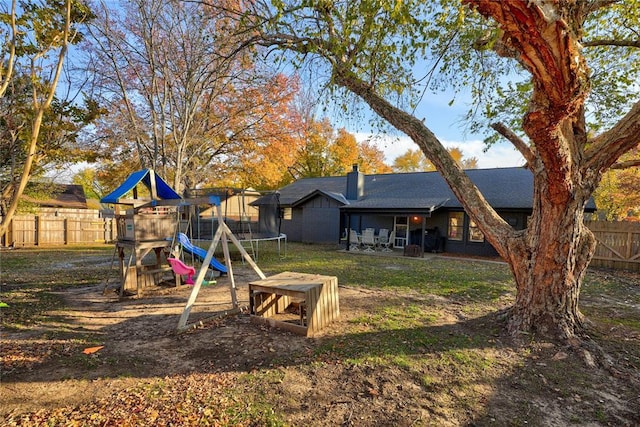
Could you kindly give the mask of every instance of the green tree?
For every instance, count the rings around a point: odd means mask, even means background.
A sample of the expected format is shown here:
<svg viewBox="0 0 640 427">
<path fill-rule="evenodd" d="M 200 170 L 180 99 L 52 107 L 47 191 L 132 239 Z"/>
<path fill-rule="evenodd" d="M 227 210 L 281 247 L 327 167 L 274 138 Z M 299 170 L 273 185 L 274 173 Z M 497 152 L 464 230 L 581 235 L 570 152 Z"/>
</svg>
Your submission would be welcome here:
<svg viewBox="0 0 640 427">
<path fill-rule="evenodd" d="M 77 172 L 76 172 L 72 179 L 73 184 L 82 185 L 87 199 L 94 199 L 99 200 L 106 194 L 101 184 L 96 170 L 92 168 L 84 168 Z"/>
<path fill-rule="evenodd" d="M 476 0 L 429 2 L 415 0 L 363 1 L 292 1 L 275 1 L 275 8 L 257 0 L 238 12 L 254 33 L 255 44 L 280 49 L 284 56 L 294 54 L 298 65 L 309 63 L 327 77 L 332 88 L 358 96 L 380 117 L 410 137 L 436 167 L 490 243 L 510 265 L 517 287 L 516 301 L 508 313 L 508 329 L 515 337 L 531 334 L 575 343 L 586 337 L 584 318 L 578 306 L 581 283 L 595 248 L 595 238 L 583 223 L 584 209 L 604 173 L 627 151 L 637 146 L 640 129 L 640 103 L 637 95 L 640 6 L 637 0 L 623 2 L 571 0 L 557 2 Z M 440 87 L 453 82 L 458 88 L 469 88 L 476 101 L 470 115 L 476 126 L 487 125 L 509 140 L 523 155 L 534 178 L 533 211 L 526 230 L 515 230 L 490 206 L 426 123 L 408 112 L 421 96 L 429 96 L 421 81 Z M 595 137 L 589 137 L 589 130 L 598 131 Z"/>
<path fill-rule="evenodd" d="M 74 106 L 55 99 L 56 91 L 69 45 L 79 42 L 82 36 L 78 28 L 81 23 L 92 17 L 91 12 L 82 2 L 74 0 L 59 1 L 51 0 L 17 2 L 13 0 L 10 9 L 0 9 L 0 33 L 7 42 L 1 49 L 2 55 L 0 70 L 0 97 L 4 106 L 9 108 L 16 116 L 3 115 L 2 124 L 2 155 L 17 163 L 2 164 L 3 185 L 2 192 L 2 220 L 0 224 L 0 235 L 4 234 L 18 207 L 19 202 L 32 175 L 46 155 L 58 151 L 54 147 L 68 138 L 70 129 L 63 123 L 54 123 L 59 119 L 76 113 Z M 45 150 L 41 143 L 46 137 L 49 145 Z M 27 92 L 29 101 L 25 102 Z"/>
</svg>

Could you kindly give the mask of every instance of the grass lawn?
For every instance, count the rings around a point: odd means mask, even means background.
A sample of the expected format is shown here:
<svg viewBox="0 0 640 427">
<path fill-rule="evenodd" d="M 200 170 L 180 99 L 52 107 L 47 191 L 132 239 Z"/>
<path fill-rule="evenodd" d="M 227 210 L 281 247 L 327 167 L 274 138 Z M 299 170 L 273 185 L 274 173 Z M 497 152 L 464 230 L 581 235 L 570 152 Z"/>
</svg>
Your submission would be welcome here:
<svg viewBox="0 0 640 427">
<path fill-rule="evenodd" d="M 341 321 L 317 339 L 300 339 L 292 351 L 267 350 L 266 358 L 251 366 L 212 370 L 199 368 L 187 373 L 131 377 L 117 388 L 88 396 L 73 405 L 52 403 L 39 410 L 2 412 L 5 425 L 67 425 L 108 425 L 115 423 L 141 426 L 153 419 L 156 425 L 586 425 L 640 425 L 640 274 L 589 270 L 581 294 L 581 309 L 591 322 L 590 334 L 609 356 L 609 369 L 585 364 L 584 350 L 525 337 L 524 344 L 515 344 L 504 332 L 504 325 L 497 314 L 514 300 L 514 282 L 506 264 L 437 256 L 427 259 L 373 256 L 338 251 L 338 246 L 289 244 L 284 258 L 268 248 L 261 249 L 259 265 L 268 276 L 285 270 L 338 276 L 340 287 Z M 61 292 L 103 282 L 111 275 L 112 245 L 87 248 L 26 249 L 0 251 L 0 301 L 9 306 L 2 308 L 2 369 L 10 374 L 0 387 L 20 387 L 23 374 L 31 378 L 47 375 L 47 368 L 69 359 L 69 346 L 80 348 L 106 341 L 105 333 L 85 331 L 70 338 L 55 329 L 70 328 L 55 313 L 65 309 Z M 19 337 L 49 324 L 47 335 L 31 337 L 23 358 L 13 350 Z M 66 385 L 85 382 L 98 367 L 87 363 L 65 379 Z M 262 339 L 273 339 L 276 331 L 260 331 Z M 196 340 L 196 332 L 180 340 Z M 235 327 L 232 319 L 220 327 Z"/>
</svg>

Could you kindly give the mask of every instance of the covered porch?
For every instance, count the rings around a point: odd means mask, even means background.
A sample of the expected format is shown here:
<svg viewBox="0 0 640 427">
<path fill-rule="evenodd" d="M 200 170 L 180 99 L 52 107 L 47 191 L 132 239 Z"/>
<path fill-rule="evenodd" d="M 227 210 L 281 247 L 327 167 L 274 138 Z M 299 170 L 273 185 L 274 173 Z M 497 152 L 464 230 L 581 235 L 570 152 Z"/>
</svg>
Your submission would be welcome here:
<svg viewBox="0 0 640 427">
<path fill-rule="evenodd" d="M 446 238 L 447 221 L 446 216 L 434 217 L 434 212 L 445 204 L 448 199 L 431 199 L 416 202 L 416 206 L 402 208 L 392 207 L 393 201 L 390 201 L 391 206 L 379 206 L 371 207 L 365 206 L 359 201 L 342 207 L 341 212 L 344 225 L 344 230 L 342 238 L 346 250 L 359 250 L 363 247 L 367 252 L 386 251 L 392 249 L 406 253 L 413 250 L 421 255 L 425 252 L 443 252 Z M 364 239 L 373 228 L 374 244 Z M 389 240 L 388 244 L 384 245 L 387 235 Z"/>
</svg>

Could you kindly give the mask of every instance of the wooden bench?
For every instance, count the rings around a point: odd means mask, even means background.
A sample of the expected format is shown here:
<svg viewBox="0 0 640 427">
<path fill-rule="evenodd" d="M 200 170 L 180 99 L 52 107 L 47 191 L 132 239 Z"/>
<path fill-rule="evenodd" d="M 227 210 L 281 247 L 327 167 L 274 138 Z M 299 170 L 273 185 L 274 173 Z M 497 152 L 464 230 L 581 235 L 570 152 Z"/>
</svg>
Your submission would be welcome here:
<svg viewBox="0 0 640 427">
<path fill-rule="evenodd" d="M 339 317 L 339 306 L 338 285 L 336 277 L 292 272 L 285 272 L 267 278 L 249 283 L 249 292 L 250 298 L 249 305 L 251 318 L 254 322 L 284 329 L 305 336 L 313 336 L 331 322 Z M 286 320 L 285 312 L 294 306 L 297 315 Z"/>
</svg>

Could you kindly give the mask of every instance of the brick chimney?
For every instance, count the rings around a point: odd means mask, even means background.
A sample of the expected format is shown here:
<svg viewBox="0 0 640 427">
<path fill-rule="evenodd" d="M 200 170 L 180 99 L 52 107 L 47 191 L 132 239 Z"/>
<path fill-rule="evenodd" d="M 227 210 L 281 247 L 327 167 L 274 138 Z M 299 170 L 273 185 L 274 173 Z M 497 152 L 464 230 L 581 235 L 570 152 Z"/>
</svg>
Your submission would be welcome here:
<svg viewBox="0 0 640 427">
<path fill-rule="evenodd" d="M 351 172 L 347 173 L 347 177 L 346 200 L 358 200 L 364 196 L 364 175 L 358 169 L 358 165 L 354 164 Z"/>
</svg>

